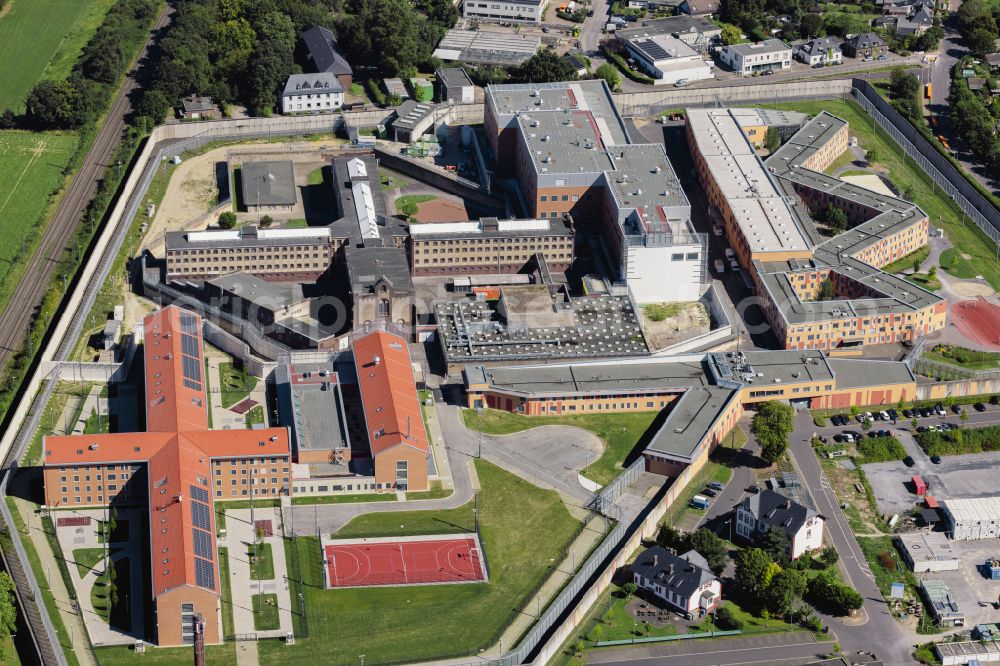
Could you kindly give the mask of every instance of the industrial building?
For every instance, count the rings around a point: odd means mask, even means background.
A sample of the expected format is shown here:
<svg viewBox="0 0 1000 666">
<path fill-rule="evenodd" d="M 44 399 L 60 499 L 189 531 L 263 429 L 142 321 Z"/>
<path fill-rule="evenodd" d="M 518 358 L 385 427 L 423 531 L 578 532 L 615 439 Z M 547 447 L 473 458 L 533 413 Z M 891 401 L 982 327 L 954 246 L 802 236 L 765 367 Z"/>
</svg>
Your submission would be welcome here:
<svg viewBox="0 0 1000 666">
<path fill-rule="evenodd" d="M 946 525 L 946 530 L 950 538 L 957 540 L 967 540 L 990 539 L 1000 537 L 1000 496 L 991 496 L 978 498 L 940 500 L 941 509 Z"/>
<path fill-rule="evenodd" d="M 772 72 L 790 68 L 792 59 L 792 48 L 784 42 L 778 39 L 770 39 L 757 43 L 732 44 L 725 47 L 720 54 L 720 60 L 735 72 L 748 76 L 768 72 Z"/>
<path fill-rule="evenodd" d="M 848 123 L 825 112 L 812 119 L 764 162 L 754 152 L 746 122 L 758 123 L 741 110 L 717 109 L 689 109 L 687 131 L 696 169 L 711 204 L 719 210 L 726 236 L 741 265 L 748 270 L 771 328 L 786 349 L 860 350 L 865 345 L 910 341 L 946 326 L 947 304 L 941 297 L 897 277 L 879 269 L 927 244 L 929 224 L 927 214 L 909 201 L 845 182 L 822 173 L 848 146 Z M 823 209 L 830 204 L 845 211 L 852 228 L 829 239 L 821 238 L 809 211 Z M 820 297 L 824 287 L 833 293 L 831 298 Z"/>
<path fill-rule="evenodd" d="M 635 36 L 650 35 L 670 35 L 679 39 L 699 53 L 706 54 L 712 46 L 721 40 L 721 28 L 706 18 L 680 14 L 680 15 L 657 19 L 643 20 L 640 28 L 633 28 L 617 31 L 616 36 L 620 39 L 628 39 Z"/>
<path fill-rule="evenodd" d="M 920 583 L 921 592 L 926 600 L 935 623 L 942 626 L 962 627 L 965 623 L 965 617 L 953 595 L 949 586 L 944 581 L 924 579 Z"/>
<path fill-rule="evenodd" d="M 435 73 L 439 91 L 439 100 L 446 103 L 473 103 L 475 99 L 475 92 L 476 88 L 464 68 L 453 67 L 451 68 L 438 68 Z"/>
<path fill-rule="evenodd" d="M 654 85 L 671 85 L 679 81 L 693 81 L 714 78 L 710 61 L 706 61 L 698 51 L 681 39 L 670 34 L 635 34 L 639 30 L 635 30 L 627 37 L 619 36 L 628 53 L 647 74 L 654 79 Z"/>
<path fill-rule="evenodd" d="M 548 0 L 466 0 L 463 4 L 463 17 L 484 22 L 492 21 L 522 23 L 541 23 Z"/>
<path fill-rule="evenodd" d="M 473 30 L 451 29 L 446 32 L 433 53 L 434 57 L 446 61 L 457 61 L 472 65 L 490 65 L 513 66 L 521 64 L 535 54 L 541 47 L 541 37 L 536 35 L 522 34 L 484 30 Z"/>
<path fill-rule="evenodd" d="M 149 504 L 149 549 L 154 555 L 150 576 L 154 614 L 149 625 L 157 627 L 155 642 L 162 647 L 195 643 L 196 631 L 202 631 L 205 643 L 221 643 L 219 570 L 215 537 L 214 500 L 276 497 L 290 493 L 290 452 L 288 428 L 209 430 L 201 324 L 199 316 L 172 306 L 144 318 L 145 432 L 54 436 L 44 438 L 42 455 L 46 505 L 51 508 L 96 507 L 111 505 Z"/>
<path fill-rule="evenodd" d="M 575 237 L 574 230 L 569 221 L 559 218 L 549 218 L 537 220 L 498 220 L 494 218 L 483 218 L 478 221 L 411 225 L 409 230 L 412 272 L 413 276 L 520 273 L 532 264 L 538 255 L 542 255 L 550 271 L 565 272 L 574 260 Z"/>
<path fill-rule="evenodd" d="M 391 125 L 395 141 L 405 143 L 415 142 L 434 125 L 437 105 L 430 102 L 419 102 L 409 99 L 396 109 L 396 118 L 392 121 Z"/>
<path fill-rule="evenodd" d="M 916 378 L 904 362 L 830 358 L 820 350 L 799 351 L 758 351 L 700 354 L 563 363 L 510 366 L 465 365 L 463 372 L 469 408 L 494 408 L 530 416 L 668 410 L 660 428 L 650 438 L 643 453 L 648 471 L 674 476 L 690 465 L 701 465 L 710 451 L 724 439 L 747 406 L 760 401 L 783 400 L 806 407 L 894 404 L 901 399 L 912 399 L 916 393 Z"/>
<path fill-rule="evenodd" d="M 958 570 L 960 561 L 943 533 L 921 531 L 921 532 L 898 534 L 896 539 L 905 560 L 914 573 L 931 573 Z"/>
<path fill-rule="evenodd" d="M 706 237 L 695 232 L 690 221 L 690 205 L 661 144 L 636 143 L 631 137 L 603 79 L 561 83 L 494 85 L 486 90 L 485 128 L 501 175 L 516 177 L 530 211 L 537 219 L 571 216 L 580 230 L 601 237 L 601 250 L 614 280 L 627 284 L 637 303 L 698 300 L 705 277 Z"/>
</svg>

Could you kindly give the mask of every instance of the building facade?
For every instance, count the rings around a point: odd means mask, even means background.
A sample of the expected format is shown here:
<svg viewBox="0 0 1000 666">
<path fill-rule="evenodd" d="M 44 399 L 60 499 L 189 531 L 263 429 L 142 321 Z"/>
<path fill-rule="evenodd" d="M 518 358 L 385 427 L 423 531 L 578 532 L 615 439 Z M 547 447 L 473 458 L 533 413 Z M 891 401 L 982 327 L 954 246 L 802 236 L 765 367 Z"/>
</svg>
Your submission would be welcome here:
<svg viewBox="0 0 1000 666">
<path fill-rule="evenodd" d="M 701 617 L 715 610 L 721 602 L 721 582 L 710 570 L 704 557 L 692 549 L 679 556 L 657 545 L 641 552 L 630 568 L 633 580 L 637 586 L 658 598 L 687 617 L 696 618 Z"/>
<path fill-rule="evenodd" d="M 630 55 L 649 76 L 653 78 L 656 85 L 671 85 L 681 81 L 694 81 L 713 78 L 712 67 L 696 50 L 680 38 L 667 34 L 645 36 L 634 36 L 622 39 L 627 51 Z"/>
<path fill-rule="evenodd" d="M 791 47 L 783 41 L 776 39 L 771 39 L 751 44 L 736 44 L 727 46 L 721 51 L 720 60 L 735 72 L 748 76 L 787 69 L 791 67 L 792 53 Z"/>
<path fill-rule="evenodd" d="M 463 5 L 463 14 L 465 18 L 487 21 L 519 22 L 528 23 L 540 23 L 543 17 L 547 0 L 464 0 Z"/>
<path fill-rule="evenodd" d="M 747 497 L 736 507 L 734 524 L 737 535 L 752 543 L 770 529 L 780 529 L 788 539 L 787 555 L 793 560 L 811 551 L 821 549 L 823 541 L 824 518 L 813 510 L 807 508 L 776 492 L 765 489 L 758 493 Z"/>
<path fill-rule="evenodd" d="M 298 114 L 332 113 L 338 110 L 343 106 L 345 89 L 339 79 L 332 73 L 317 73 L 315 74 L 293 74 L 287 80 L 281 95 L 281 111 L 283 115 Z"/>
</svg>

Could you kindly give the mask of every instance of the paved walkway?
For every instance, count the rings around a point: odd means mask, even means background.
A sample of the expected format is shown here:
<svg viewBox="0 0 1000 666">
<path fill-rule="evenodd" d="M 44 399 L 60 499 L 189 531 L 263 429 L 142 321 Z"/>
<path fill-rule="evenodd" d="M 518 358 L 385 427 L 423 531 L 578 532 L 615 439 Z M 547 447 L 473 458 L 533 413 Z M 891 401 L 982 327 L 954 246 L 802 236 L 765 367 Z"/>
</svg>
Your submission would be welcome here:
<svg viewBox="0 0 1000 666">
<path fill-rule="evenodd" d="M 270 545 L 274 572 L 274 579 L 258 581 L 251 579 L 250 564 L 247 554 L 248 546 L 255 541 L 256 536 L 249 509 L 231 510 L 226 511 L 226 535 L 218 540 L 220 545 L 228 548 L 230 575 L 229 585 L 232 602 L 235 634 L 255 634 L 260 638 L 283 637 L 292 631 L 292 617 L 284 545 L 281 535 L 279 512 L 272 508 L 254 510 L 253 521 L 272 520 L 273 536 L 264 538 L 262 542 Z M 276 594 L 280 626 L 278 630 L 259 630 L 255 628 L 252 600 L 256 594 Z"/>
<path fill-rule="evenodd" d="M 92 645 L 96 646 L 113 645 L 130 645 L 143 638 L 143 589 L 141 552 L 139 546 L 141 537 L 139 533 L 141 522 L 137 512 L 123 512 L 118 518 L 119 522 L 127 521 L 129 532 L 127 541 L 113 544 L 110 556 L 113 561 L 130 558 L 130 590 L 119 590 L 120 602 L 124 602 L 125 595 L 131 600 L 131 631 L 125 632 L 114 628 L 95 611 L 90 597 L 100 574 L 104 572 L 104 563 L 100 562 L 83 576 L 75 562 L 74 551 L 78 549 L 92 549 L 105 547 L 99 540 L 98 529 L 99 521 L 104 519 L 104 511 L 99 509 L 55 512 L 54 518 L 74 516 L 91 517 L 91 524 L 84 526 L 56 527 L 56 535 L 65 558 L 67 569 L 77 594 L 78 601 Z"/>
<path fill-rule="evenodd" d="M 222 363 L 232 362 L 231 357 L 219 351 L 206 347 L 205 353 L 208 363 L 208 383 L 213 429 L 246 429 L 246 415 L 238 413 L 222 405 L 221 383 L 219 367 Z M 259 378 L 253 390 L 249 392 L 248 397 L 265 406 L 265 420 L 269 420 L 266 408 L 265 382 Z"/>
<path fill-rule="evenodd" d="M 78 641 L 84 640 L 86 629 L 82 616 L 75 606 L 58 571 L 59 564 L 49 546 L 39 517 L 33 511 L 34 505 L 11 495 L 28 530 L 28 535 L 38 554 L 41 566 L 46 578 L 38 580 L 38 585 L 49 590 L 59 611 L 63 623 L 69 633 L 69 644 L 78 645 Z M 74 654 L 82 666 L 98 666 L 89 649 L 75 649 Z M 61 641 L 65 647 L 67 642 L 64 637 Z"/>
</svg>

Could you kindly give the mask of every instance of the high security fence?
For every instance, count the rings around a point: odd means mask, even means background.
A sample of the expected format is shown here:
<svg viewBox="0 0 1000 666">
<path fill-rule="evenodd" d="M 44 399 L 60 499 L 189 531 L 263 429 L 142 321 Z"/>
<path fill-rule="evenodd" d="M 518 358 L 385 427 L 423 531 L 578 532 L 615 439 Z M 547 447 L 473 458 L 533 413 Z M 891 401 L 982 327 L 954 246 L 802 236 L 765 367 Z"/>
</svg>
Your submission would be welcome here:
<svg viewBox="0 0 1000 666">
<path fill-rule="evenodd" d="M 944 193 L 952 198 L 963 212 L 995 243 L 1000 244 L 1000 211 L 970 183 L 964 175 L 903 117 L 865 80 L 854 79 L 852 89 L 852 96 L 874 120 L 931 179 Z"/>
</svg>

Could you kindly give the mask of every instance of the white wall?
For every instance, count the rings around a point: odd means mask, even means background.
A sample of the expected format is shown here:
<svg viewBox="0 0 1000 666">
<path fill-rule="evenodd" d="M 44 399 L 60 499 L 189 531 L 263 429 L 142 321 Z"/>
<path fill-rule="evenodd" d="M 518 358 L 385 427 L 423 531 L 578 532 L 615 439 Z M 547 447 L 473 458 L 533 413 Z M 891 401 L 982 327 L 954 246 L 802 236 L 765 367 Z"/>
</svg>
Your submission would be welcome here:
<svg viewBox="0 0 1000 666">
<path fill-rule="evenodd" d="M 342 106 L 344 96 L 343 92 L 323 93 L 314 93 L 281 97 L 283 114 L 302 113 L 329 113 Z"/>
<path fill-rule="evenodd" d="M 697 301 L 700 296 L 700 281 L 703 263 L 702 249 L 699 245 L 689 246 L 655 247 L 627 247 L 627 270 L 626 280 L 636 302 L 640 304 L 658 302 Z M 679 261 L 672 261 L 672 255 L 683 254 L 686 259 Z M 687 260 L 687 254 L 698 252 L 698 260 Z"/>
<path fill-rule="evenodd" d="M 546 2 L 544 0 L 536 5 L 525 3 L 521 3 L 511 0 L 463 0 L 463 16 L 468 17 L 474 17 L 498 20 L 507 20 L 527 22 L 540 22 L 543 14 Z"/>
<path fill-rule="evenodd" d="M 824 520 L 817 516 L 814 520 L 812 525 L 804 525 L 796 536 L 793 544 L 792 559 L 797 558 L 806 552 L 822 548 L 824 526 Z"/>
</svg>

